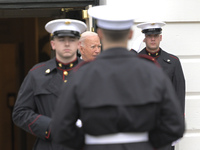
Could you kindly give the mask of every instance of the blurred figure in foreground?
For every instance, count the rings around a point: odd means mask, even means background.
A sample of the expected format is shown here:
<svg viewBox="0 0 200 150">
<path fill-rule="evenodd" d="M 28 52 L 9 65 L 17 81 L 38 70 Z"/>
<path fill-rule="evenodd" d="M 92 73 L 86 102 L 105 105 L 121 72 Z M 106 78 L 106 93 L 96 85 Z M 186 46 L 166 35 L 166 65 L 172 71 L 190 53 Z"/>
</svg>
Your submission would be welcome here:
<svg viewBox="0 0 200 150">
<path fill-rule="evenodd" d="M 181 108 L 174 90 L 170 81 L 163 71 L 154 64 L 138 57 L 127 50 L 127 46 L 128 40 L 132 38 L 133 32 L 131 29 L 134 19 L 127 10 L 119 11 L 118 7 L 104 6 L 97 6 L 89 9 L 88 13 L 97 20 L 98 29 L 97 32 L 103 44 L 103 51 L 94 61 L 81 63 L 66 86 L 63 86 L 63 91 L 60 95 L 50 127 L 52 132 L 53 140 L 58 143 L 75 149 L 94 150 L 131 150 L 135 149 L 140 150 L 166 150 L 170 147 L 172 142 L 183 136 L 185 126 L 181 111 Z M 78 128 L 75 124 L 77 119 L 82 119 L 82 128 Z"/>
</svg>

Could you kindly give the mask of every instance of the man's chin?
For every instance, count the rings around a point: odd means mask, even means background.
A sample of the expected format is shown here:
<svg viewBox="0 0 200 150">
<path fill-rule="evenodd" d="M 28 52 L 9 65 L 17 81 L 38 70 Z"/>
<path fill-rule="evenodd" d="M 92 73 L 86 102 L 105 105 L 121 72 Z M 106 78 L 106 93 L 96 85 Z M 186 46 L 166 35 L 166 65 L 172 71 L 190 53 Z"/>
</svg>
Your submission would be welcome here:
<svg viewBox="0 0 200 150">
<path fill-rule="evenodd" d="M 156 47 L 152 47 L 148 49 L 151 51 L 155 51 L 159 49 Z"/>
</svg>

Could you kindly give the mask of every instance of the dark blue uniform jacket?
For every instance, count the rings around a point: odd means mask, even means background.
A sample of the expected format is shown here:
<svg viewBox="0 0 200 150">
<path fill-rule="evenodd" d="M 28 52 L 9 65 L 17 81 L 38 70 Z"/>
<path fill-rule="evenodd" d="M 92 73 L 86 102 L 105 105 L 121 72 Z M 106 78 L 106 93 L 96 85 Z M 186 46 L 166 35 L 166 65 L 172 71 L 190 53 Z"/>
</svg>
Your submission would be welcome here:
<svg viewBox="0 0 200 150">
<path fill-rule="evenodd" d="M 49 126 L 56 102 L 58 97 L 60 93 L 61 86 L 64 82 L 63 81 L 63 77 L 58 71 L 55 58 L 54 58 L 46 62 L 40 63 L 36 65 L 29 71 L 22 84 L 20 88 L 13 112 L 13 120 L 16 125 L 28 132 L 36 136 L 37 140 L 34 146 L 33 150 L 67 150 L 71 149 L 51 142 L 51 131 L 49 130 Z M 68 71 L 69 75 L 66 78 L 68 79 L 70 75 L 71 71 Z M 79 63 L 82 60 L 78 59 Z"/>
<path fill-rule="evenodd" d="M 73 75 L 67 84 L 63 86 L 63 91 L 60 96 L 52 120 L 51 127 L 53 139 L 58 143 L 75 148 L 82 147 L 86 150 L 95 149 L 108 150 L 131 150 L 135 149 L 146 150 L 150 150 L 167 145 L 183 136 L 184 130 L 184 119 L 177 96 L 169 79 L 160 67 L 143 59 L 123 48 L 114 48 L 103 51 L 94 61 L 82 65 Z M 94 149 L 94 145 L 86 145 L 84 148 L 84 134 L 89 134 L 95 136 L 117 133 L 122 132 L 148 132 L 149 136 L 149 142 L 150 146 L 147 148 L 144 147 L 143 143 L 139 143 L 137 148 L 132 145 L 126 148 L 126 144 L 106 144 L 98 145 Z M 82 131 L 78 130 L 75 123 L 78 118 L 80 118 L 83 124 Z"/>
<path fill-rule="evenodd" d="M 159 56 L 156 57 L 157 62 L 160 64 L 161 68 L 163 68 L 164 71 L 172 82 L 173 86 L 174 87 L 180 102 L 182 109 L 182 110 L 184 114 L 185 106 L 185 80 L 182 68 L 180 61 L 178 57 L 169 53 L 168 53 L 160 48 Z M 138 54 L 147 54 L 147 52 L 145 48 Z"/>
</svg>

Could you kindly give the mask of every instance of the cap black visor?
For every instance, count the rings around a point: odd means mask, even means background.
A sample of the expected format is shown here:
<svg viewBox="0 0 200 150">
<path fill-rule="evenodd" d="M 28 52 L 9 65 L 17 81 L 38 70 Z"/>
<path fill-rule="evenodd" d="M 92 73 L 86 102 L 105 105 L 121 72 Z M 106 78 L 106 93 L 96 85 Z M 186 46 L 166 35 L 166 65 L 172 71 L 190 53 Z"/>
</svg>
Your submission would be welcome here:
<svg viewBox="0 0 200 150">
<path fill-rule="evenodd" d="M 152 28 L 150 29 L 146 29 L 142 30 L 142 33 L 149 35 L 152 34 L 161 34 L 162 29 L 160 28 Z"/>
<path fill-rule="evenodd" d="M 67 36 L 72 37 L 78 37 L 79 39 L 80 35 L 79 32 L 75 31 L 71 31 L 61 30 L 59 31 L 55 31 L 53 34 L 54 38 L 55 36 L 58 37 L 63 37 Z"/>
</svg>

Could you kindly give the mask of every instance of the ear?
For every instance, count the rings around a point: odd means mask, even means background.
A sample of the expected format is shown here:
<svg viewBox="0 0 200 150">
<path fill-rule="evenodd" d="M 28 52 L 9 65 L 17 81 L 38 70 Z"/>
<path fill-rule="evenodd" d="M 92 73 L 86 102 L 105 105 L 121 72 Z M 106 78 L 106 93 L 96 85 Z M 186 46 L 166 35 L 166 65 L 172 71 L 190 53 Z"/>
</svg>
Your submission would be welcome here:
<svg viewBox="0 0 200 150">
<path fill-rule="evenodd" d="M 55 44 L 54 40 L 51 40 L 50 42 L 52 50 L 55 50 Z"/>
<path fill-rule="evenodd" d="M 146 35 L 143 40 L 143 42 L 146 42 Z"/>
<path fill-rule="evenodd" d="M 78 44 L 78 48 L 80 51 L 81 47 L 81 42 L 79 40 Z"/>
<path fill-rule="evenodd" d="M 128 39 L 132 39 L 134 32 L 134 31 L 130 29 Z"/>
<path fill-rule="evenodd" d="M 85 47 L 81 46 L 81 42 L 78 43 L 78 48 L 82 55 L 83 53 L 84 55 L 84 48 Z"/>
<path fill-rule="evenodd" d="M 162 35 L 160 35 L 160 41 L 162 41 Z"/>
<path fill-rule="evenodd" d="M 102 29 L 98 28 L 97 31 L 99 38 L 102 39 L 103 37 Z"/>
</svg>

